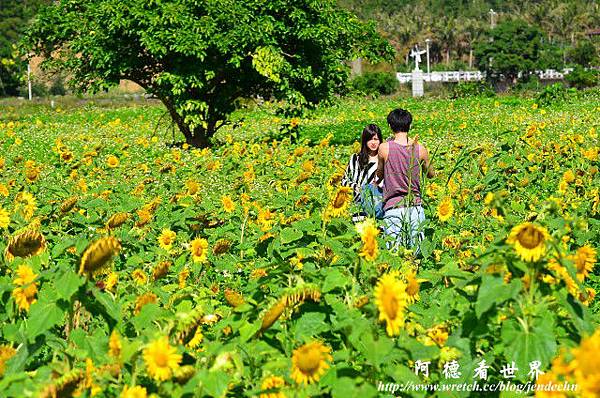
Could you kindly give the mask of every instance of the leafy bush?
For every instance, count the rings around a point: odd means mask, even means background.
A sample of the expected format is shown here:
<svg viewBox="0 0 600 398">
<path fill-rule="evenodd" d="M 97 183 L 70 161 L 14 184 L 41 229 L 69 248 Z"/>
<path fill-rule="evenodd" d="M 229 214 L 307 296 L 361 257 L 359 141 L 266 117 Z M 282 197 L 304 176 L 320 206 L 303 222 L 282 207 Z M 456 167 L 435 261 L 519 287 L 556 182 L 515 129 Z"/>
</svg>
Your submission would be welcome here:
<svg viewBox="0 0 600 398">
<path fill-rule="evenodd" d="M 460 82 L 452 87 L 452 98 L 462 98 L 476 96 L 482 96 L 491 97 L 495 95 L 493 88 L 488 84 L 484 82 Z"/>
<path fill-rule="evenodd" d="M 366 94 L 367 95 L 389 95 L 395 93 L 399 86 L 399 83 L 394 74 L 383 72 L 369 72 L 355 78 L 350 82 L 351 87 L 354 91 Z"/>
<path fill-rule="evenodd" d="M 574 87 L 578 89 L 582 89 L 596 86 L 599 82 L 598 71 L 594 70 L 587 70 L 580 66 L 576 66 L 572 72 L 566 75 L 565 79 L 569 84 L 570 87 Z"/>
<path fill-rule="evenodd" d="M 569 99 L 570 95 L 577 91 L 574 89 L 568 89 L 561 83 L 556 83 L 551 85 L 547 86 L 536 96 L 536 100 L 538 104 L 543 105 L 552 105 L 552 104 L 564 102 Z"/>
</svg>

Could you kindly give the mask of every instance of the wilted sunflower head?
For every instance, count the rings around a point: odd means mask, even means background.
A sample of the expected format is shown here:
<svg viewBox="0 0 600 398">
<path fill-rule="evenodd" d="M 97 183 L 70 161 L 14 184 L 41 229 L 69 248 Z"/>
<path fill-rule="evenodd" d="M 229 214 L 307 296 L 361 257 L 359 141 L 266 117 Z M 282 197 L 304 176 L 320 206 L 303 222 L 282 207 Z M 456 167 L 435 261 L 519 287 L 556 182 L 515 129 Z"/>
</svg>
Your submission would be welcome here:
<svg viewBox="0 0 600 398">
<path fill-rule="evenodd" d="M 44 251 L 46 247 L 46 240 L 39 232 L 32 230 L 28 230 L 12 237 L 5 251 L 5 256 L 7 261 L 10 261 L 16 257 L 27 258 L 38 254 Z"/>
<path fill-rule="evenodd" d="M 113 256 L 117 254 L 121 248 L 119 241 L 115 238 L 110 236 L 101 238 L 89 244 L 83 253 L 81 259 L 79 273 L 91 276 L 99 272 L 109 263 Z"/>
<path fill-rule="evenodd" d="M 74 207 L 78 200 L 77 196 L 73 196 L 73 197 L 68 198 L 63 201 L 60 207 L 60 211 L 63 213 L 67 213 L 68 212 Z"/>
<path fill-rule="evenodd" d="M 130 216 L 128 213 L 124 212 L 118 212 L 111 216 L 107 223 L 107 228 L 109 229 L 113 229 L 117 228 L 122 225 L 128 220 Z"/>
</svg>

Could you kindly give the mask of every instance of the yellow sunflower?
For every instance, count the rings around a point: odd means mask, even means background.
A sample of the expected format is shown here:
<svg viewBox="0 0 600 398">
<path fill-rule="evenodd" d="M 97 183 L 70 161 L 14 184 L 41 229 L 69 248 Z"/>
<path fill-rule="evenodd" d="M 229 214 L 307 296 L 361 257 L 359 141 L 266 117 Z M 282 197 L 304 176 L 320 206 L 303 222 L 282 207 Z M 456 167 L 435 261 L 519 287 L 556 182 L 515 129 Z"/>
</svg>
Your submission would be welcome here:
<svg viewBox="0 0 600 398">
<path fill-rule="evenodd" d="M 2 377 L 4 373 L 5 369 L 5 366 L 6 362 L 16 354 L 16 351 L 12 346 L 8 345 L 0 345 L 0 377 Z"/>
<path fill-rule="evenodd" d="M 176 234 L 175 232 L 170 230 L 171 229 L 163 229 L 160 236 L 158 238 L 159 246 L 165 250 L 170 250 L 176 238 Z"/>
<path fill-rule="evenodd" d="M 192 256 L 194 262 L 207 262 L 208 242 L 206 239 L 201 238 L 197 238 L 192 240 L 190 244 L 190 249 Z"/>
<path fill-rule="evenodd" d="M 596 397 L 600 396 L 600 357 L 598 354 L 600 351 L 600 328 L 593 335 L 582 339 L 580 345 L 573 350 L 575 368 L 574 373 L 576 382 L 583 393 L 581 396 L 592 397 Z"/>
<path fill-rule="evenodd" d="M 116 156 L 112 155 L 109 155 L 107 158 L 106 163 L 109 167 L 114 168 L 118 166 L 119 164 L 119 160 Z"/>
<path fill-rule="evenodd" d="M 340 217 L 345 213 L 349 206 L 353 195 L 353 191 L 351 187 L 344 186 L 340 186 L 337 190 L 332 196 L 328 205 L 325 212 L 326 218 L 335 217 Z"/>
<path fill-rule="evenodd" d="M 35 280 L 38 275 L 34 273 L 32 269 L 27 265 L 20 265 L 16 272 L 16 277 L 12 283 L 16 286 L 12 293 L 12 294 L 19 309 L 29 311 L 30 306 L 36 301 L 37 287 Z"/>
<path fill-rule="evenodd" d="M 439 220 L 444 222 L 449 220 L 452 216 L 454 212 L 454 209 L 452 201 L 450 197 L 445 197 L 439 204 L 437 208 L 437 215 Z"/>
<path fill-rule="evenodd" d="M 404 323 L 405 310 L 408 304 L 408 296 L 406 292 L 406 284 L 397 278 L 397 272 L 391 272 L 381 277 L 376 286 L 375 291 L 375 301 L 379 311 L 379 321 L 386 321 L 386 331 L 389 336 L 394 336 L 399 334 L 400 330 Z"/>
<path fill-rule="evenodd" d="M 587 277 L 589 273 L 593 271 L 596 261 L 596 257 L 597 253 L 595 249 L 588 245 L 586 245 L 577 249 L 577 250 L 574 256 L 570 256 L 570 258 L 574 263 L 576 267 L 578 280 L 582 281 Z"/>
<path fill-rule="evenodd" d="M 119 251 L 121 248 L 119 241 L 113 237 L 103 237 L 91 243 L 84 251 L 81 258 L 79 273 L 91 276 L 101 271 Z"/>
<path fill-rule="evenodd" d="M 221 200 L 223 207 L 223 209 L 228 213 L 232 213 L 235 209 L 235 204 L 232 199 L 228 196 L 223 196 L 222 195 Z"/>
<path fill-rule="evenodd" d="M 182 289 L 186 287 L 186 281 L 190 274 L 190 272 L 189 268 L 186 267 L 182 269 L 178 275 L 178 284 L 180 289 Z"/>
<path fill-rule="evenodd" d="M 545 227 L 537 226 L 529 222 L 525 222 L 512 228 L 512 229 L 506 241 L 509 244 L 514 245 L 516 251 L 520 258 L 529 262 L 537 261 L 546 253 L 546 242 L 550 237 Z"/>
<path fill-rule="evenodd" d="M 36 201 L 35 197 L 31 194 L 23 191 L 18 193 L 15 198 L 15 212 L 19 212 L 26 220 L 29 220 L 33 215 L 37 207 Z"/>
<path fill-rule="evenodd" d="M 291 377 L 299 384 L 303 383 L 306 384 L 317 382 L 329 367 L 328 361 L 332 361 L 331 348 L 317 341 L 306 344 L 294 350 L 292 357 L 292 362 Z"/>
<path fill-rule="evenodd" d="M 170 379 L 175 371 L 177 370 L 182 359 L 182 355 L 177 353 L 176 348 L 170 345 L 167 337 L 162 337 L 150 343 L 143 352 L 143 356 L 147 369 L 148 373 L 154 380 L 163 381 Z"/>
<path fill-rule="evenodd" d="M 138 285 L 142 285 L 146 283 L 148 281 L 148 277 L 144 271 L 140 269 L 135 269 L 132 273 L 132 277 L 134 280 Z"/>
<path fill-rule="evenodd" d="M 120 336 L 117 330 L 115 329 L 114 328 L 109 338 L 109 348 L 108 352 L 109 356 L 113 357 L 114 358 L 119 359 L 122 351 L 122 345 Z"/>
<path fill-rule="evenodd" d="M 266 392 L 260 394 L 258 398 L 286 398 L 286 395 L 279 390 L 285 386 L 285 381 L 282 377 L 276 376 L 270 376 L 265 378 L 261 384 L 261 390 Z"/>
<path fill-rule="evenodd" d="M 7 210 L 3 209 L 0 205 L 0 228 L 7 229 L 10 223 L 10 214 Z"/>
<path fill-rule="evenodd" d="M 137 315 L 141 312 L 142 309 L 145 305 L 158 302 L 158 297 L 153 293 L 149 292 L 142 295 L 137 298 L 135 303 L 134 314 Z"/>
<path fill-rule="evenodd" d="M 118 274 L 115 272 L 111 272 L 105 280 L 104 282 L 105 284 L 105 289 L 112 292 L 118 282 Z"/>
<path fill-rule="evenodd" d="M 406 288 L 407 300 L 409 304 L 414 302 L 420 298 L 419 296 L 420 282 L 424 281 L 421 279 L 417 279 L 415 270 L 410 270 L 404 275 L 406 282 Z"/>
<path fill-rule="evenodd" d="M 116 213 L 112 216 L 110 218 L 107 222 L 106 227 L 109 229 L 113 229 L 117 228 L 125 223 L 130 217 L 129 213 L 123 212 L 119 212 L 117 213 Z"/>
<path fill-rule="evenodd" d="M 442 324 L 443 325 L 437 325 L 431 328 L 427 332 L 427 336 L 440 347 L 444 346 L 449 336 L 446 326 Z"/>
<path fill-rule="evenodd" d="M 26 258 L 40 254 L 46 249 L 46 240 L 39 232 L 32 230 L 28 230 L 12 237 L 9 242 L 5 250 L 5 256 L 8 262 L 17 257 Z"/>
<path fill-rule="evenodd" d="M 356 228 L 358 233 L 360 234 L 363 245 L 359 256 L 363 257 L 368 261 L 374 261 L 378 254 L 378 244 L 376 238 L 379 233 L 379 229 L 377 227 L 373 219 L 368 219 L 361 223 L 357 224 Z"/>
<path fill-rule="evenodd" d="M 120 398 L 145 398 L 147 397 L 147 393 L 146 388 L 140 386 L 136 386 L 130 387 L 126 385 L 125 385 L 120 395 Z"/>
</svg>

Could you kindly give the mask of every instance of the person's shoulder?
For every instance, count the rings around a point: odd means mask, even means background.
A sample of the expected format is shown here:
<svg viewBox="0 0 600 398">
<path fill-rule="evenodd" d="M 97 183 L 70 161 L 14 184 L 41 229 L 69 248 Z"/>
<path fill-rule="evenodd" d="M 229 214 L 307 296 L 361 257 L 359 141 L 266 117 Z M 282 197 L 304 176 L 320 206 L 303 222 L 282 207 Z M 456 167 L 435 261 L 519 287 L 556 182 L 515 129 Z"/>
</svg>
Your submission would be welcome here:
<svg viewBox="0 0 600 398">
<path fill-rule="evenodd" d="M 385 141 L 381 143 L 379 147 L 379 150 L 387 150 L 389 147 L 389 141 Z"/>
</svg>

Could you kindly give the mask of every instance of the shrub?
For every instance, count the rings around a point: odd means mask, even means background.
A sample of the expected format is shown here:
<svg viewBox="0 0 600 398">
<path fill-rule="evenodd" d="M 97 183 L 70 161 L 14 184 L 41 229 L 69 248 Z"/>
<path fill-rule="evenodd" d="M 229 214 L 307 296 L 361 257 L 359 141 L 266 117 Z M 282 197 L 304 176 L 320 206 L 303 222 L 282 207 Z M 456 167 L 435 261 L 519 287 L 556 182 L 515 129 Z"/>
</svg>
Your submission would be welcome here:
<svg viewBox="0 0 600 398">
<path fill-rule="evenodd" d="M 482 96 L 491 97 L 495 95 L 494 91 L 490 85 L 484 82 L 460 82 L 452 87 L 452 98 L 462 98 L 476 96 Z"/>
<path fill-rule="evenodd" d="M 399 83 L 395 75 L 387 72 L 369 72 L 355 78 L 350 83 L 353 90 L 368 95 L 389 95 L 395 93 L 398 88 Z"/>
<path fill-rule="evenodd" d="M 557 103 L 565 102 L 576 90 L 574 89 L 568 89 L 561 83 L 556 83 L 545 87 L 536 97 L 536 102 L 541 105 L 551 105 Z"/>
<path fill-rule="evenodd" d="M 570 87 L 574 87 L 581 90 L 582 89 L 597 86 L 599 81 L 598 75 L 598 71 L 594 70 L 587 70 L 582 67 L 578 65 L 574 69 L 573 71 L 566 75 L 565 79 L 569 84 Z"/>
</svg>

